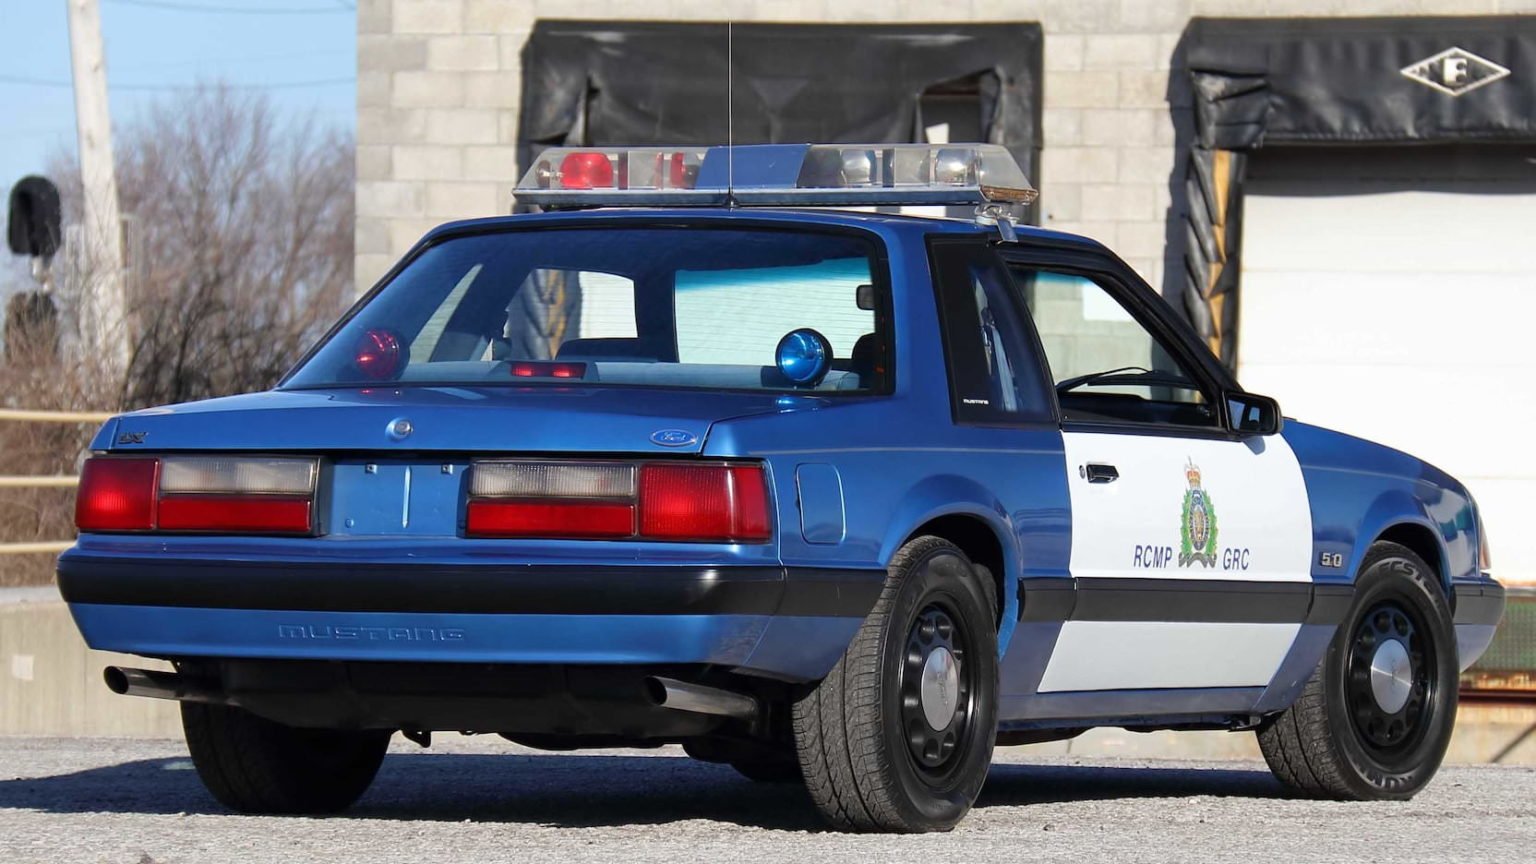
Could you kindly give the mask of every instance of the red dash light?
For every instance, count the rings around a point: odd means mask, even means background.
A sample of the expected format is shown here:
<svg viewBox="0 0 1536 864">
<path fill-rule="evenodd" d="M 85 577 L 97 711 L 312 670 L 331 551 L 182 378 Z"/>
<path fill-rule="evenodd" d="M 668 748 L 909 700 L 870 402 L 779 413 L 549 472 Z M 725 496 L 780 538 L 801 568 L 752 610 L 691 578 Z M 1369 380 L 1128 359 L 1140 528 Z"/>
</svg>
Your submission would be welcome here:
<svg viewBox="0 0 1536 864">
<path fill-rule="evenodd" d="M 642 466 L 639 479 L 641 535 L 651 539 L 694 541 L 762 541 L 770 538 L 766 486 L 761 467 L 753 465 L 697 465 L 656 463 Z"/>
<path fill-rule="evenodd" d="M 561 163 L 560 174 L 561 187 L 570 190 L 588 190 L 596 188 L 609 188 L 614 186 L 614 171 L 612 162 L 606 154 L 595 152 L 577 152 L 567 155 Z"/>
<path fill-rule="evenodd" d="M 372 329 L 365 332 L 360 340 L 355 356 L 355 364 L 365 377 L 377 381 L 391 380 L 399 373 L 401 365 L 401 347 L 399 339 L 391 330 Z"/>
<path fill-rule="evenodd" d="M 84 464 L 77 493 L 75 521 L 77 528 L 84 532 L 133 531 L 148 531 L 154 528 L 158 468 L 159 460 L 147 458 L 91 458 Z"/>
</svg>

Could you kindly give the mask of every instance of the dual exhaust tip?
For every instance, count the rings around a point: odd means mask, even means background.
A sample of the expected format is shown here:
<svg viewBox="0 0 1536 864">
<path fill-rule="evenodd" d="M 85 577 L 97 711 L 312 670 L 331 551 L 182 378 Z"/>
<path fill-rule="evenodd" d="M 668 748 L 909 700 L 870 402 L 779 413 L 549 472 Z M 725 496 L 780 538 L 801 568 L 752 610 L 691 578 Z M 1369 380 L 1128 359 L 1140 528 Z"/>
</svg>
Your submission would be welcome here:
<svg viewBox="0 0 1536 864">
<path fill-rule="evenodd" d="M 759 701 L 750 695 L 669 678 L 652 676 L 643 680 L 645 699 L 655 706 L 688 712 L 743 719 L 756 717 L 761 709 Z M 180 673 L 109 666 L 104 669 L 104 680 L 110 690 L 117 694 L 182 701 L 230 704 L 229 695 L 215 687 Z"/>
</svg>

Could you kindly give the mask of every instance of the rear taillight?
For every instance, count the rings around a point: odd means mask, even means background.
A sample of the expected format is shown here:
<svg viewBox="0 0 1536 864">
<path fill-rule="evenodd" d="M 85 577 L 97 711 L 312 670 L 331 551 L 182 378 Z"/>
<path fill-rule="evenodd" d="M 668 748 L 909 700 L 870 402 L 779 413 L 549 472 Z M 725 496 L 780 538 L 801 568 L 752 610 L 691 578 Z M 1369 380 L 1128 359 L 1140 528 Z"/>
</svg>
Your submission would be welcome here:
<svg viewBox="0 0 1536 864">
<path fill-rule="evenodd" d="M 486 537 L 646 539 L 699 542 L 762 542 L 771 538 L 767 485 L 762 467 L 754 464 L 704 463 L 543 462 L 530 460 L 478 461 L 473 468 L 466 518 L 466 535 Z"/>
<path fill-rule="evenodd" d="M 769 536 L 766 490 L 761 467 L 753 465 L 697 465 L 659 463 L 642 466 L 640 476 L 640 533 L 646 537 L 674 540 L 702 540 L 729 539 L 747 541 L 767 540 Z"/>
<path fill-rule="evenodd" d="M 77 497 L 76 524 L 84 532 L 150 531 L 282 534 L 308 535 L 314 533 L 314 502 L 319 463 L 313 459 L 212 456 L 200 457 L 94 457 L 85 464 Z"/>
<path fill-rule="evenodd" d="M 153 529 L 155 522 L 156 494 L 159 460 L 147 458 L 91 458 L 83 466 L 76 502 L 76 524 L 80 531 L 144 531 Z"/>
</svg>

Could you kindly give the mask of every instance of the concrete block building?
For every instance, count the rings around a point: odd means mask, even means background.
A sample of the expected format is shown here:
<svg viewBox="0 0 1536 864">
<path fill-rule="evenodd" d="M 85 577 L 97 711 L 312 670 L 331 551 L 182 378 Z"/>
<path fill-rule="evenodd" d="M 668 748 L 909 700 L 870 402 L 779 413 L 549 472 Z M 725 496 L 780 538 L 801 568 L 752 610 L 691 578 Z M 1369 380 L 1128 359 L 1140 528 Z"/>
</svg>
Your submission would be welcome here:
<svg viewBox="0 0 1536 864">
<path fill-rule="evenodd" d="M 356 278 L 364 291 L 432 225 L 454 218 L 507 213 L 516 180 L 542 145 L 719 143 L 723 136 L 722 28 L 758 47 L 737 58 L 737 140 L 795 140 L 811 130 L 903 141 L 984 138 L 1013 148 L 1042 191 L 1030 218 L 1047 227 L 1090 235 L 1112 247 L 1185 314 L 1248 388 L 1278 396 L 1286 413 L 1408 449 L 1467 481 L 1484 509 L 1501 579 L 1536 583 L 1536 544 L 1524 539 L 1536 511 L 1536 465 L 1522 439 L 1536 424 L 1536 400 L 1527 397 L 1536 374 L 1526 323 L 1536 308 L 1536 247 L 1528 238 L 1536 206 L 1536 20 L 1536 0 L 886 0 L 878 3 L 784 0 L 359 0 Z M 801 32 L 778 25 L 818 27 L 819 48 L 792 47 Z M 880 54 L 898 36 L 905 49 Z"/>
</svg>

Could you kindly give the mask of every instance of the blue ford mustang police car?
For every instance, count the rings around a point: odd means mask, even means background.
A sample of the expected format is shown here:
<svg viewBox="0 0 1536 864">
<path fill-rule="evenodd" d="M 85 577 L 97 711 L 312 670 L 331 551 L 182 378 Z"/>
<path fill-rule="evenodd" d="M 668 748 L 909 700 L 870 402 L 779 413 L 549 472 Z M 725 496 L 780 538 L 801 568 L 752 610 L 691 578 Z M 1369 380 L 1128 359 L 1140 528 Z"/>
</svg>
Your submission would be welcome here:
<svg viewBox="0 0 1536 864">
<path fill-rule="evenodd" d="M 1458 674 L 1486 649 L 1503 606 L 1474 503 L 1461 483 L 1407 454 L 1283 418 L 1273 400 L 1245 392 L 1152 291 L 1110 251 L 1085 238 L 1015 226 L 999 208 L 1033 194 L 1007 152 L 991 146 L 833 146 L 548 151 L 518 187 L 520 199 L 564 211 L 453 223 L 434 230 L 271 391 L 123 414 L 102 427 L 80 479 L 77 544 L 58 561 L 59 584 L 90 646 L 169 660 L 175 672 L 108 668 L 114 691 L 179 700 L 197 772 L 220 802 L 244 812 L 323 812 L 345 808 L 368 788 L 395 730 L 425 745 L 434 729 L 497 733 L 530 747 L 649 746 L 670 742 L 757 780 L 803 779 L 818 810 L 839 829 L 916 831 L 952 828 L 976 799 L 995 746 L 1068 738 L 1092 727 L 1254 730 L 1275 776 L 1301 794 L 1357 799 L 1412 797 L 1436 772 L 1455 720 Z M 981 204 L 976 221 L 792 208 L 796 205 Z"/>
</svg>

